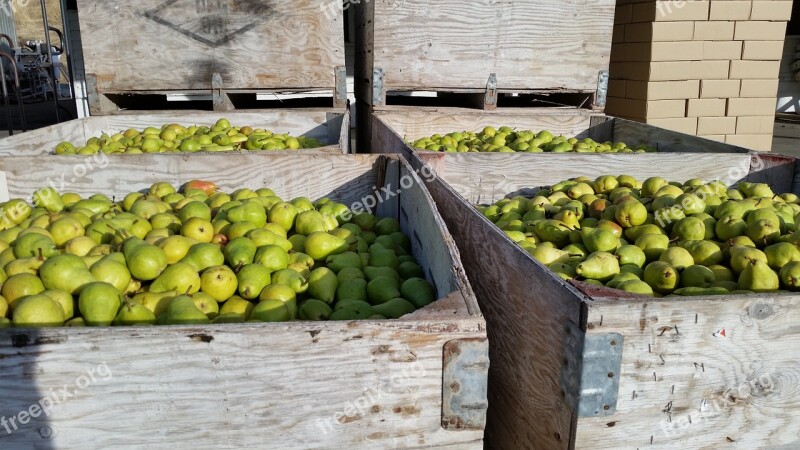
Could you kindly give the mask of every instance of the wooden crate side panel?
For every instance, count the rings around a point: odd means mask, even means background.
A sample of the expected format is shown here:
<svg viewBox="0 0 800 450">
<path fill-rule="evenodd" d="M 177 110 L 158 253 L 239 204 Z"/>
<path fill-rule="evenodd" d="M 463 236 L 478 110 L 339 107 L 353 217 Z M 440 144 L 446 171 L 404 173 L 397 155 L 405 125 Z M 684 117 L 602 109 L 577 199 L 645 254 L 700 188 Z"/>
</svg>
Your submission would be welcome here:
<svg viewBox="0 0 800 450">
<path fill-rule="evenodd" d="M 104 133 L 112 134 L 132 128 L 142 130 L 148 127 L 159 128 L 166 123 L 176 123 L 187 126 L 194 125 L 210 126 L 218 121 L 224 114 L 216 112 L 182 112 L 173 110 L 158 113 L 115 116 L 96 116 L 55 125 L 8 138 L 0 139 L 0 153 L 18 156 L 44 155 L 51 154 L 58 143 L 68 141 L 77 146 L 83 145 L 88 138 L 99 136 Z M 344 154 L 349 146 L 349 111 L 345 109 L 288 109 L 286 110 L 265 110 L 245 112 L 229 112 L 224 115 L 235 126 L 249 126 L 267 129 L 276 133 L 288 133 L 294 136 L 304 136 L 318 139 L 328 145 L 314 150 L 329 153 L 337 151 Z"/>
<path fill-rule="evenodd" d="M 334 89 L 334 66 L 344 66 L 343 14 L 338 7 L 326 14 L 325 8 L 333 5 L 323 0 L 301 0 L 290 2 L 267 0 L 240 2 L 230 0 L 195 2 L 184 0 L 148 0 L 133 2 L 113 2 L 88 0 L 80 2 L 79 11 L 83 42 L 103 45 L 84 45 L 86 73 L 96 79 L 98 92 L 211 89 L 212 74 L 220 73 L 224 89 Z"/>
<path fill-rule="evenodd" d="M 631 146 L 641 144 L 652 145 L 662 152 L 691 152 L 714 153 L 746 153 L 750 151 L 744 148 L 670 130 L 660 128 L 650 125 L 619 118 L 614 118 L 614 141 L 622 141 Z"/>
<path fill-rule="evenodd" d="M 494 111 L 490 113 L 460 108 L 424 108 L 395 106 L 376 110 L 375 114 L 403 139 L 414 140 L 430 136 L 436 133 L 442 135 L 453 132 L 469 131 L 478 132 L 489 126 L 495 127 L 506 126 L 519 130 L 529 129 L 535 131 L 548 130 L 556 135 L 563 134 L 570 137 L 574 136 L 585 137 L 590 127 L 592 114 L 586 111 L 551 108 L 507 108 Z"/>
<path fill-rule="evenodd" d="M 133 191 L 146 190 L 154 181 L 166 181 L 178 186 L 192 179 L 205 179 L 214 181 L 224 190 L 231 191 L 243 187 L 271 187 L 280 196 L 286 198 L 305 196 L 314 198 L 329 197 L 349 205 L 372 193 L 376 182 L 376 157 L 367 155 L 307 155 L 294 152 L 277 155 L 267 155 L 263 153 L 232 153 L 223 154 L 207 154 L 200 158 L 179 154 L 140 155 L 133 158 L 122 155 L 64 156 L 49 159 L 44 166 L 39 157 L 0 158 L 0 170 L 5 171 L 10 197 L 27 198 L 37 189 L 53 181 L 57 190 L 89 195 L 100 192 L 110 196 L 120 196 Z M 32 167 L 36 169 L 35 176 L 31 175 Z M 324 171 L 326 177 L 317 176 Z"/>
<path fill-rule="evenodd" d="M 47 413 L 8 425 L 12 433 L 0 432 L 0 447 L 17 449 L 110 448 L 204 449 L 277 447 L 289 449 L 324 448 L 416 448 L 434 446 L 482 449 L 482 431 L 445 431 L 441 426 L 442 360 L 445 341 L 485 335 L 475 322 L 449 319 L 436 322 L 398 321 L 343 323 L 256 324 L 198 327 L 167 327 L 104 329 L 11 330 L 0 332 L 0 367 L 5 375 L 0 382 L 0 389 L 4 394 L 0 414 L 10 420 L 46 398 L 53 402 Z"/>
<path fill-rule="evenodd" d="M 581 325 L 581 295 L 571 287 L 551 276 L 527 254 L 496 230 L 439 178 L 433 178 L 425 181 L 458 246 L 466 272 L 486 319 L 490 345 L 489 412 L 485 437 L 493 449 L 538 448 L 569 448 L 573 412 L 561 400 L 560 379 L 563 356 L 563 329 L 569 321 Z M 422 168 L 422 161 L 413 156 L 412 168 Z"/>
<path fill-rule="evenodd" d="M 623 358 L 616 413 L 611 416 L 579 419 L 575 448 L 598 449 L 637 448 L 722 448 L 730 445 L 739 448 L 796 448 L 800 443 L 800 365 L 800 298 L 796 295 L 760 295 L 682 299 L 637 300 L 601 299 L 589 305 L 587 334 L 618 332 L 624 336 Z"/>
<path fill-rule="evenodd" d="M 713 180 L 729 172 L 738 170 L 743 174 L 749 173 L 750 159 L 749 154 L 696 154 L 689 158 L 685 155 L 671 153 L 617 154 L 540 154 L 510 153 L 506 154 L 480 153 L 468 154 L 459 153 L 444 155 L 444 179 L 472 204 L 492 203 L 508 195 L 532 194 L 531 188 L 548 185 L 573 177 L 628 174 L 643 180 L 653 176 L 666 176 L 678 182 L 694 178 Z"/>
<path fill-rule="evenodd" d="M 431 2 L 420 0 L 393 1 L 375 0 L 373 52 L 375 66 L 384 69 L 386 90 L 429 90 L 472 89 L 483 92 L 491 73 L 497 73 L 497 88 L 512 90 L 541 89 L 559 89 L 592 92 L 596 90 L 599 70 L 608 69 L 615 4 L 613 0 L 594 1 L 590 8 L 581 2 L 564 1 L 544 2 L 532 0 L 524 1 L 469 4 L 457 1 Z"/>
</svg>

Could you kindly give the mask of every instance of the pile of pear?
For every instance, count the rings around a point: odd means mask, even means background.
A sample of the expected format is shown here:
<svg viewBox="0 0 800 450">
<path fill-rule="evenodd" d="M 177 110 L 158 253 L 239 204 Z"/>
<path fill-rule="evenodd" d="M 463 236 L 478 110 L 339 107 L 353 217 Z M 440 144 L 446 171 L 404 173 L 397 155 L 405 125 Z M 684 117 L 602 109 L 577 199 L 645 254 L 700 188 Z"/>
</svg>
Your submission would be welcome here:
<svg viewBox="0 0 800 450">
<path fill-rule="evenodd" d="M 437 295 L 411 252 L 410 242 L 395 218 L 380 218 L 368 213 L 351 214 L 346 205 L 324 198 L 314 202 L 304 196 L 285 201 L 269 189 L 240 189 L 228 194 L 217 190 L 214 183 L 195 180 L 186 184 L 180 192 L 166 182 L 154 183 L 147 192 L 132 192 L 117 203 L 100 193 L 84 199 L 75 193 L 60 194 L 50 187 L 34 192 L 33 206 L 18 198 L 2 204 L 4 216 L 0 222 L 0 327 L 175 325 L 221 323 L 383 319 L 397 319 L 434 301 Z"/>
<path fill-rule="evenodd" d="M 452 153 L 457 152 L 497 152 L 506 153 L 517 152 L 540 153 L 544 152 L 555 153 L 633 153 L 656 152 L 655 148 L 645 145 L 630 147 L 623 142 L 607 142 L 599 143 L 589 138 L 580 139 L 561 135 L 555 136 L 550 132 L 545 130 L 537 132 L 529 130 L 516 131 L 509 127 L 503 126 L 497 129 L 488 125 L 479 133 L 468 131 L 447 133 L 443 136 L 439 134 L 417 140 L 410 144 L 417 149 Z"/>
<path fill-rule="evenodd" d="M 477 208 L 537 260 L 561 277 L 647 296 L 741 294 L 800 290 L 800 232 L 796 231 L 800 217 L 800 197 L 790 193 L 776 195 L 768 184 L 743 182 L 731 188 L 721 181 L 706 182 L 696 179 L 681 182 L 667 182 L 664 178 L 654 177 L 641 181 L 627 175 L 574 178 L 540 190 L 531 198 L 519 196 L 503 199 L 492 205 Z"/>
<path fill-rule="evenodd" d="M 54 153 L 58 155 L 131 154 L 181 152 L 185 153 L 204 152 L 220 152 L 244 150 L 257 151 L 292 150 L 318 148 L 324 146 L 318 139 L 307 137 L 293 137 L 288 134 L 277 134 L 262 128 L 232 126 L 228 120 L 223 118 L 218 120 L 213 126 L 185 126 L 173 123 L 158 127 L 148 127 L 143 130 L 131 129 L 109 135 L 104 132 L 101 136 L 89 138 L 83 146 L 61 141 L 55 148 Z"/>
</svg>

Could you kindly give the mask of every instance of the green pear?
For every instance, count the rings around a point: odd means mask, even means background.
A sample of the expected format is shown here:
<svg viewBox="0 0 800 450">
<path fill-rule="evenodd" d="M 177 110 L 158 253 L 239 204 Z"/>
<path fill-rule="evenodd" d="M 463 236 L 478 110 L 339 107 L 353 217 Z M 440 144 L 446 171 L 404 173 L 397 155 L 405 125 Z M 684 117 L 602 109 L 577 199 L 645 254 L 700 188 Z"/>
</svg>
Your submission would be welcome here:
<svg viewBox="0 0 800 450">
<path fill-rule="evenodd" d="M 605 282 L 612 278 L 620 272 L 619 262 L 614 255 L 606 252 L 594 252 L 582 262 L 576 266 L 576 273 L 583 278 L 593 279 Z"/>
<path fill-rule="evenodd" d="M 689 251 L 680 247 L 670 247 L 661 254 L 659 261 L 667 262 L 668 263 L 679 271 L 695 264 L 693 257 Z"/>
<path fill-rule="evenodd" d="M 360 256 L 354 252 L 348 251 L 339 254 L 328 256 L 326 259 L 326 266 L 336 273 L 347 267 L 362 268 Z"/>
<path fill-rule="evenodd" d="M 176 263 L 183 259 L 189 251 L 191 247 L 197 243 L 196 240 L 179 235 L 173 235 L 175 236 L 170 236 L 160 241 L 157 246 L 162 249 L 167 259 L 167 264 L 171 265 Z"/>
<path fill-rule="evenodd" d="M 728 290 L 722 287 L 703 287 L 691 286 L 677 289 L 671 293 L 674 295 L 685 296 L 697 296 L 720 295 L 725 295 L 730 294 Z"/>
<path fill-rule="evenodd" d="M 67 320 L 72 319 L 74 315 L 75 302 L 73 297 L 69 292 L 58 290 L 45 290 L 40 294 L 47 296 L 58 303 L 62 308 L 64 315 L 64 319 Z M 7 300 L 3 299 L 4 303 Z M 1 317 L 5 314 L 0 314 Z"/>
<path fill-rule="evenodd" d="M 654 296 L 653 290 L 651 286 L 643 281 L 637 279 L 635 280 L 630 280 L 622 282 L 616 286 L 616 289 L 636 294 L 647 296 Z"/>
<path fill-rule="evenodd" d="M 714 273 L 715 280 L 720 281 L 736 281 L 737 277 L 730 268 L 720 265 L 712 265 L 708 268 Z"/>
<path fill-rule="evenodd" d="M 236 274 L 229 267 L 222 265 L 210 267 L 202 272 L 200 280 L 200 291 L 212 297 L 218 302 L 223 302 L 236 294 L 238 286 L 238 279 Z"/>
<path fill-rule="evenodd" d="M 167 316 L 166 323 L 173 325 L 186 325 L 207 324 L 211 322 L 205 312 L 198 308 L 190 295 L 181 295 L 172 300 L 166 312 Z"/>
<path fill-rule="evenodd" d="M 389 319 L 397 319 L 407 314 L 414 312 L 417 308 L 412 303 L 402 298 L 394 298 L 384 303 L 373 306 L 373 311 Z"/>
<path fill-rule="evenodd" d="M 329 304 L 333 303 L 335 299 L 338 286 L 338 279 L 335 273 L 326 267 L 321 267 L 312 271 L 308 279 L 308 292 L 312 297 L 323 301 Z"/>
<path fill-rule="evenodd" d="M 350 280 L 339 284 L 336 291 L 336 301 L 349 300 L 355 300 L 368 301 L 367 288 L 368 283 L 365 279 L 356 279 Z"/>
<path fill-rule="evenodd" d="M 629 241 L 634 242 L 641 236 L 647 234 L 664 234 L 664 230 L 654 224 L 646 224 L 635 227 L 628 228 L 624 230 L 624 235 Z"/>
<path fill-rule="evenodd" d="M 369 261 L 369 266 L 382 267 L 389 267 L 395 270 L 399 269 L 399 261 L 396 252 L 377 243 L 370 246 L 369 252 L 370 256 Z"/>
<path fill-rule="evenodd" d="M 736 245 L 730 248 L 730 265 L 734 272 L 740 276 L 746 267 L 757 261 L 768 263 L 768 259 L 765 253 L 758 249 Z"/>
<path fill-rule="evenodd" d="M 291 265 L 293 264 L 302 265 L 311 270 L 315 265 L 315 261 L 311 257 L 304 253 L 298 252 L 294 252 L 289 255 L 289 264 Z"/>
<path fill-rule="evenodd" d="M 225 260 L 222 251 L 218 245 L 207 243 L 197 243 L 191 247 L 186 255 L 180 262 L 186 263 L 192 266 L 196 272 L 201 272 L 207 268 L 224 264 Z"/>
<path fill-rule="evenodd" d="M 356 279 L 366 279 L 365 273 L 360 269 L 352 267 L 345 267 L 340 270 L 337 274 L 337 278 L 340 285 L 349 281 Z M 398 279 L 399 281 L 399 274 Z"/>
<path fill-rule="evenodd" d="M 237 237 L 229 242 L 223 249 L 223 253 L 225 260 L 230 266 L 234 268 L 253 263 L 257 247 L 253 241 L 246 237 Z"/>
<path fill-rule="evenodd" d="M 302 320 L 319 321 L 328 320 L 333 312 L 330 306 L 325 302 L 315 299 L 307 299 L 300 305 L 298 313 L 298 318 Z"/>
<path fill-rule="evenodd" d="M 315 232 L 327 231 L 327 225 L 323 216 L 320 212 L 314 210 L 302 211 L 297 215 L 295 223 L 295 232 L 301 235 L 309 235 Z"/>
<path fill-rule="evenodd" d="M 196 201 L 190 201 L 181 206 L 178 212 L 178 217 L 181 223 L 185 222 L 194 217 L 197 217 L 205 220 L 210 221 L 212 216 L 211 208 L 204 202 L 194 200 Z"/>
<path fill-rule="evenodd" d="M 239 315 L 243 320 L 248 320 L 252 311 L 254 304 L 238 296 L 233 296 L 220 306 L 219 316 Z"/>
<path fill-rule="evenodd" d="M 155 324 L 156 320 L 155 314 L 148 308 L 141 304 L 130 301 L 125 301 L 119 311 L 113 322 L 114 325 L 128 326 L 146 324 Z"/>
<path fill-rule="evenodd" d="M 569 264 L 563 263 L 553 263 L 546 266 L 551 270 L 558 276 L 566 280 L 573 279 L 577 277 L 574 266 Z"/>
<path fill-rule="evenodd" d="M 61 290 L 68 292 L 74 295 L 78 293 L 83 286 L 96 281 L 94 277 L 80 257 L 69 254 L 62 254 L 48 258 L 39 269 L 39 275 L 41 279 L 41 283 L 48 289 Z M 5 283 L 10 283 L 10 279 Z M 8 297 L 4 292 L 4 296 Z"/>
<path fill-rule="evenodd" d="M 254 263 L 243 266 L 237 273 L 238 289 L 238 295 L 247 300 L 251 300 L 257 298 L 265 287 L 270 284 L 272 272 L 267 268 L 260 264 Z"/>
<path fill-rule="evenodd" d="M 401 297 L 400 284 L 396 279 L 384 276 L 379 276 L 369 282 L 367 286 L 367 292 L 370 303 L 375 305 L 386 302 L 394 298 Z"/>
<path fill-rule="evenodd" d="M 556 263 L 565 263 L 569 261 L 571 254 L 565 251 L 546 246 L 541 245 L 536 247 L 531 251 L 529 252 L 533 258 L 545 265 L 548 265 Z"/>
<path fill-rule="evenodd" d="M 300 234 L 296 234 L 289 237 L 288 239 L 292 246 L 292 251 L 301 252 L 305 252 L 305 243 L 307 236 Z"/>
<path fill-rule="evenodd" d="M 421 266 L 415 262 L 407 261 L 399 264 L 397 271 L 402 279 L 408 279 L 416 277 L 419 278 L 424 278 L 424 272 Z"/>
<path fill-rule="evenodd" d="M 220 231 L 224 230 L 230 240 L 244 236 L 250 237 L 250 233 L 251 233 L 257 230 L 261 230 L 268 231 L 258 227 L 255 223 L 247 221 L 238 222 L 227 225 L 223 222 L 218 222 L 221 220 L 217 218 L 217 223 L 222 225 L 218 225 Z"/>
<path fill-rule="evenodd" d="M 649 264 L 645 267 L 643 281 L 652 287 L 654 291 L 663 294 L 668 294 L 675 290 L 679 285 L 680 278 L 677 270 L 668 263 L 663 261 L 657 261 Z"/>
<path fill-rule="evenodd" d="M 662 178 L 658 177 L 651 177 L 642 182 L 641 193 L 642 197 L 650 197 L 654 194 L 662 187 L 668 184 L 666 180 Z"/>
<path fill-rule="evenodd" d="M 662 234 L 643 234 L 635 242 L 636 246 L 642 249 L 646 256 L 647 262 L 657 261 L 660 256 L 669 246 L 669 237 Z"/>
<path fill-rule="evenodd" d="M 122 298 L 121 294 L 113 285 L 103 282 L 94 282 L 81 287 L 78 303 L 81 314 L 86 322 L 88 326 L 110 326 L 117 315 L 119 310 L 122 305 Z"/>
<path fill-rule="evenodd" d="M 124 257 L 120 258 L 121 253 L 114 253 L 104 257 L 92 265 L 90 269 L 91 274 L 96 280 L 108 283 L 115 287 L 118 291 L 122 293 L 126 291 L 128 286 L 131 281 L 131 275 L 125 262 Z M 119 261 L 121 258 L 122 262 Z"/>
<path fill-rule="evenodd" d="M 131 298 L 131 302 L 140 304 L 152 311 L 156 317 L 157 317 L 166 312 L 170 302 L 179 295 L 176 291 L 168 291 L 163 293 L 145 292 L 138 293 Z"/>
<path fill-rule="evenodd" d="M 389 267 L 382 267 L 366 266 L 363 270 L 367 280 L 370 281 L 380 276 L 384 276 L 392 278 L 397 280 L 398 282 L 401 281 L 401 277 L 397 271 Z"/>
<path fill-rule="evenodd" d="M 591 253 L 599 251 L 606 252 L 614 252 L 620 245 L 619 239 L 613 232 L 603 229 L 595 228 L 593 229 L 583 229 L 581 233 L 583 243 L 588 251 Z"/>
<path fill-rule="evenodd" d="M 179 262 L 167 267 L 152 283 L 149 288 L 149 292 L 162 293 L 169 291 L 175 291 L 186 294 L 192 294 L 199 291 L 201 283 L 200 276 L 193 266 L 187 263 Z"/>
<path fill-rule="evenodd" d="M 341 253 L 347 250 L 347 242 L 343 239 L 332 235 L 326 232 L 315 232 L 307 237 L 305 244 L 306 255 L 307 254 L 317 261 L 324 260 L 331 255 Z"/>
<path fill-rule="evenodd" d="M 777 271 L 790 262 L 796 261 L 800 261 L 800 251 L 795 245 L 785 242 L 781 242 L 765 247 L 763 251 L 767 258 L 768 265 L 773 269 Z"/>
<path fill-rule="evenodd" d="M 631 273 L 637 276 L 640 280 L 643 276 L 643 268 L 635 265 L 630 264 L 620 265 L 620 273 Z"/>
<path fill-rule="evenodd" d="M 207 294 L 202 292 L 198 292 L 191 295 L 191 297 L 196 307 L 202 311 L 208 318 L 212 320 L 218 315 L 219 311 L 219 304 L 214 298 Z"/>
<path fill-rule="evenodd" d="M 51 237 L 36 233 L 28 233 L 30 234 L 20 235 L 16 240 L 13 247 L 16 258 L 33 257 L 49 257 L 54 256 L 57 252 L 57 248 L 55 243 Z"/>
<path fill-rule="evenodd" d="M 363 320 L 368 319 L 376 313 L 373 306 L 368 303 L 362 301 L 350 300 L 352 301 L 343 302 L 341 305 L 337 304 L 337 307 L 330 316 L 330 320 Z"/>
<path fill-rule="evenodd" d="M 620 284 L 627 281 L 636 280 L 640 280 L 640 278 L 634 274 L 629 272 L 624 273 L 620 272 L 619 274 L 615 275 L 612 279 L 605 283 L 605 286 L 612 288 L 617 289 Z"/>
<path fill-rule="evenodd" d="M 694 241 L 685 241 L 677 243 L 679 246 L 688 250 L 696 264 L 707 266 L 718 264 L 723 261 L 723 253 L 718 244 L 712 241 L 704 240 L 696 240 Z"/>
<path fill-rule="evenodd" d="M 213 319 L 212 323 L 217 324 L 242 323 L 246 322 L 248 320 L 244 316 L 236 313 L 228 313 L 224 314 L 220 314 Z"/>
<path fill-rule="evenodd" d="M 755 243 L 759 246 L 763 247 L 767 246 L 776 241 L 780 234 L 780 228 L 774 224 L 771 220 L 765 219 L 761 219 L 748 223 L 746 230 L 746 235 Z"/>
<path fill-rule="evenodd" d="M 289 268 L 277 271 L 272 274 L 271 281 L 274 284 L 284 284 L 293 288 L 297 294 L 301 294 L 307 292 L 309 288 L 307 277 L 300 273 Z"/>
<path fill-rule="evenodd" d="M 269 222 L 279 225 L 283 230 L 290 231 L 294 226 L 296 218 L 300 211 L 291 203 L 283 202 L 275 204 L 269 211 Z"/>
<path fill-rule="evenodd" d="M 63 200 L 56 190 L 51 187 L 35 190 L 33 197 L 33 202 L 35 206 L 44 208 L 49 212 L 54 213 L 62 211 L 65 207 Z"/>
<path fill-rule="evenodd" d="M 800 289 L 800 261 L 791 261 L 780 269 L 779 276 L 781 282 L 784 287 L 790 290 L 795 291 Z"/>
<path fill-rule="evenodd" d="M 685 268 L 680 274 L 680 287 L 711 287 L 714 282 L 716 281 L 714 273 L 710 268 L 700 265 L 692 265 Z"/>
<path fill-rule="evenodd" d="M 705 223 L 701 219 L 694 217 L 686 217 L 676 222 L 671 231 L 671 237 L 680 241 L 686 241 L 701 240 L 705 239 L 706 231 Z"/>
<path fill-rule="evenodd" d="M 745 267 L 739 276 L 738 283 L 739 289 L 748 290 L 755 292 L 768 292 L 778 290 L 780 286 L 778 274 L 769 267 L 767 263 L 759 260 L 751 260 Z"/>
<path fill-rule="evenodd" d="M 723 217 L 730 216 L 741 219 L 743 219 L 748 212 L 754 209 L 754 204 L 738 200 L 728 200 L 719 205 L 714 212 L 713 216 L 718 220 L 722 219 Z"/>
<path fill-rule="evenodd" d="M 64 246 L 65 252 L 78 256 L 84 256 L 90 252 L 97 244 L 94 240 L 88 237 L 84 236 L 79 236 L 68 241 Z"/>
<path fill-rule="evenodd" d="M 257 264 L 261 264 L 272 272 L 284 269 L 289 266 L 289 256 L 283 248 L 276 245 L 263 245 L 265 246 L 258 247 L 253 262 Z"/>
<path fill-rule="evenodd" d="M 58 247 L 62 247 L 69 241 L 75 238 L 80 237 L 85 235 L 85 228 L 78 219 L 68 216 L 55 221 L 49 225 L 48 229 L 54 242 Z"/>
<path fill-rule="evenodd" d="M 731 281 L 727 280 L 723 281 L 717 280 L 717 281 L 712 282 L 711 287 L 721 287 L 725 289 L 730 292 L 737 290 L 738 290 L 738 282 L 736 281 Z"/>
<path fill-rule="evenodd" d="M 259 302 L 253 309 L 250 316 L 250 320 L 256 320 L 264 322 L 285 322 L 291 320 L 291 314 L 288 305 L 279 299 L 267 299 Z"/>
<path fill-rule="evenodd" d="M 289 252 L 293 247 L 292 243 L 287 239 L 281 235 L 269 229 L 264 228 L 251 230 L 245 236 L 252 240 L 258 248 L 265 245 L 277 245 L 281 247 L 286 251 Z"/>
<path fill-rule="evenodd" d="M 401 227 L 399 221 L 393 218 L 387 217 L 378 220 L 375 224 L 375 232 L 379 235 L 391 235 L 392 233 L 401 232 Z"/>
<path fill-rule="evenodd" d="M 294 290 L 290 286 L 279 284 L 270 284 L 263 289 L 259 297 L 259 301 L 272 300 L 280 300 L 287 306 L 290 316 L 290 320 L 296 320 L 298 313 L 297 300 L 297 296 Z"/>
<path fill-rule="evenodd" d="M 133 237 L 126 240 L 123 245 L 123 252 L 131 275 L 136 279 L 145 281 L 152 280 L 159 276 L 167 266 L 167 258 L 165 253 L 161 248 L 147 243 L 143 240 L 137 237 Z"/>
<path fill-rule="evenodd" d="M 719 219 L 716 224 L 715 229 L 716 234 L 719 239 L 724 241 L 745 234 L 747 227 L 747 223 L 740 217 L 728 215 Z"/>
<path fill-rule="evenodd" d="M 618 204 L 615 213 L 615 217 L 618 223 L 624 228 L 629 228 L 641 225 L 645 223 L 647 216 L 647 209 L 642 203 L 634 199 L 630 199 Z"/>
<path fill-rule="evenodd" d="M 12 320 L 15 327 L 51 327 L 62 326 L 65 320 L 62 308 L 56 301 L 45 295 L 30 295 L 20 300 L 13 311 Z"/>
<path fill-rule="evenodd" d="M 634 265 L 640 267 L 644 267 L 646 260 L 646 255 L 642 249 L 634 245 L 623 245 L 618 248 L 615 253 L 619 260 L 620 266 L 625 265 Z"/>
<path fill-rule="evenodd" d="M 261 205 L 255 202 L 247 201 L 241 205 L 232 208 L 227 211 L 227 219 L 232 223 L 244 222 L 246 221 L 254 224 L 259 228 L 263 227 L 267 222 L 268 219 L 266 209 Z"/>
<path fill-rule="evenodd" d="M 562 222 L 555 220 L 550 219 L 546 220 L 542 220 L 535 223 L 533 232 L 543 241 L 547 242 L 551 242 L 555 244 L 559 247 L 563 247 L 569 243 L 569 236 L 572 229 L 567 225 Z"/>
<path fill-rule="evenodd" d="M 27 258 L 22 258 L 14 260 L 5 265 L 4 270 L 6 277 L 2 277 L 4 278 L 16 275 L 22 273 L 26 273 L 36 275 L 38 274 L 38 270 L 44 262 L 45 258 L 35 257 L 29 257 Z"/>
</svg>

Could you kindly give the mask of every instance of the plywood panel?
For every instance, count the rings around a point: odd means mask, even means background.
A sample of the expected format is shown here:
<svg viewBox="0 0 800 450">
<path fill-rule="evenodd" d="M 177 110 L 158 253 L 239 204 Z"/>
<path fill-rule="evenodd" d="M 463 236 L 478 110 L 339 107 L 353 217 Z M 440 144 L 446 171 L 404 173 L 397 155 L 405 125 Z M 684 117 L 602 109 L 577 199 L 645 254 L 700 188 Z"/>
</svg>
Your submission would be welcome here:
<svg viewBox="0 0 800 450">
<path fill-rule="evenodd" d="M 106 92 L 211 89 L 212 73 L 220 73 L 224 89 L 334 89 L 334 66 L 344 66 L 343 16 L 340 8 L 326 15 L 322 10 L 331 3 L 324 0 L 300 0 L 289 2 L 274 0 L 235 1 L 231 0 L 147 0 L 134 2 L 88 0 L 78 3 L 87 76 L 96 77 L 98 92 Z"/>
</svg>

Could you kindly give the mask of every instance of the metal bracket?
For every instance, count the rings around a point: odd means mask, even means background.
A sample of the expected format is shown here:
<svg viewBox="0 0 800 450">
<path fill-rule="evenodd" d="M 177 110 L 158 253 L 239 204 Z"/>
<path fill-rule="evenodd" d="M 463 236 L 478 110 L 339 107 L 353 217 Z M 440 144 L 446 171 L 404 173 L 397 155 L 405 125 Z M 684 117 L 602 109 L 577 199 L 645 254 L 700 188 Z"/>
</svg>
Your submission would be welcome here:
<svg viewBox="0 0 800 450">
<path fill-rule="evenodd" d="M 372 106 L 384 106 L 385 104 L 384 74 L 383 68 L 378 67 L 373 68 L 372 81 Z"/>
<path fill-rule="evenodd" d="M 608 86 L 609 80 L 609 70 L 600 70 L 598 76 L 598 80 L 596 93 L 595 100 L 595 105 L 601 107 L 605 107 L 607 99 Z"/>
<path fill-rule="evenodd" d="M 564 363 L 561 374 L 561 389 L 566 402 L 578 417 L 596 417 L 612 415 L 616 409 L 622 358 L 623 336 L 617 333 L 587 334 L 570 322 L 566 325 L 566 335 L 564 341 Z"/>
<path fill-rule="evenodd" d="M 212 76 L 212 93 L 213 111 L 228 111 L 234 109 L 232 104 L 229 98 L 223 89 L 223 81 L 220 73 L 215 72 Z"/>
<path fill-rule="evenodd" d="M 493 110 L 497 108 L 498 97 L 497 88 L 497 80 L 496 73 L 491 73 L 488 79 L 484 99 L 484 110 Z"/>
<path fill-rule="evenodd" d="M 487 394 L 489 361 L 488 340 L 484 338 L 470 338 L 449 341 L 444 345 L 443 362 L 442 417 L 442 428 L 450 430 L 481 430 L 485 429 L 488 404 Z"/>
<path fill-rule="evenodd" d="M 348 97 L 347 84 L 347 77 L 346 66 L 337 66 L 334 68 L 335 76 L 334 105 L 336 107 L 342 107 L 346 106 Z"/>
</svg>

